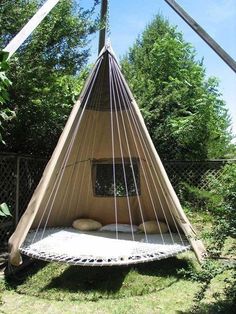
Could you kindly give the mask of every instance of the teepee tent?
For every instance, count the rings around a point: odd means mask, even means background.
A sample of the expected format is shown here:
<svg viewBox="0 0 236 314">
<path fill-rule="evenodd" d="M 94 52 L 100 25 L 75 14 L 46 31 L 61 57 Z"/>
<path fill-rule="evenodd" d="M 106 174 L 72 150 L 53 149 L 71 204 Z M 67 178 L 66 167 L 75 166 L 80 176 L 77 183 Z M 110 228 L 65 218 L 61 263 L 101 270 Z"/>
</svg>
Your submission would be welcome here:
<svg viewBox="0 0 236 314">
<path fill-rule="evenodd" d="M 182 208 L 149 135 L 138 107 L 126 83 L 111 47 L 106 45 L 102 50 L 93 68 L 80 97 L 73 109 L 59 141 L 27 208 L 10 240 L 10 262 L 14 265 L 20 265 L 22 253 L 40 259 L 62 261 L 77 265 L 117 265 L 149 261 L 168 257 L 193 248 L 199 260 L 204 256 L 205 250 L 200 240 L 197 240 L 196 235 Z M 114 225 L 114 230 L 84 232 L 71 227 L 74 219 L 87 218 L 98 221 L 103 225 Z M 150 233 L 147 229 L 146 221 L 155 221 L 159 228 L 159 234 Z M 136 226 L 143 224 L 143 233 L 136 232 Z M 123 233 L 120 226 L 129 226 L 129 230 Z M 164 222 L 166 226 L 165 234 L 161 229 Z"/>
</svg>

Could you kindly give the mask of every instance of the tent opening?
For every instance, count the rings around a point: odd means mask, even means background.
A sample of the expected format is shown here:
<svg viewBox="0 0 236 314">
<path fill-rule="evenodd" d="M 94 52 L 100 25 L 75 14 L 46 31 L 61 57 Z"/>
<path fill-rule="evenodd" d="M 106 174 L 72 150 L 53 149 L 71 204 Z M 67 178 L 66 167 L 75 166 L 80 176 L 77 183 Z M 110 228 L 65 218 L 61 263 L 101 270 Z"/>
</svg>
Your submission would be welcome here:
<svg viewBox="0 0 236 314">
<path fill-rule="evenodd" d="M 112 197 L 116 196 L 117 197 L 136 196 L 141 194 L 140 187 L 140 179 L 138 159 L 132 159 L 132 162 L 128 159 L 116 159 L 114 165 L 112 158 L 105 161 L 104 160 L 98 161 L 97 160 L 93 162 L 92 168 L 93 184 L 94 196 Z"/>
</svg>

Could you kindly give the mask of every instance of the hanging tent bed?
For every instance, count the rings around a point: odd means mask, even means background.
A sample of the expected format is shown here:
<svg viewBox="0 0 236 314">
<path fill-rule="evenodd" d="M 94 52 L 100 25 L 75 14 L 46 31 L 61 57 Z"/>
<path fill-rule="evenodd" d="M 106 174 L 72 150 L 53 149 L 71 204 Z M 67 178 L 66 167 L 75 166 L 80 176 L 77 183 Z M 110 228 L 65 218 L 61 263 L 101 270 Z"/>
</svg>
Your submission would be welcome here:
<svg viewBox="0 0 236 314">
<path fill-rule="evenodd" d="M 21 263 L 21 254 L 49 261 L 60 261 L 75 265 L 124 265 L 161 259 L 169 257 L 192 248 L 200 261 L 205 253 L 204 248 L 183 211 L 149 135 L 138 107 L 125 81 L 111 47 L 106 45 L 102 50 L 93 68 L 80 97 L 73 109 L 59 141 L 27 208 L 10 240 L 10 261 L 14 266 Z M 76 229 L 71 226 L 78 218 L 80 222 L 97 223 L 99 227 Z"/>
</svg>

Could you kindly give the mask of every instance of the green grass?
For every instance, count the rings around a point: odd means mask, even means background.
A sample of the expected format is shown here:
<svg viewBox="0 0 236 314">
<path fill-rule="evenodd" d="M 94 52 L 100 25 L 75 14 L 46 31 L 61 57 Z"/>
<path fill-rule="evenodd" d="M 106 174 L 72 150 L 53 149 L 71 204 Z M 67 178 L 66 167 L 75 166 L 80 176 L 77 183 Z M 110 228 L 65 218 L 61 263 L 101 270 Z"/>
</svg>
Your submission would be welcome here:
<svg viewBox="0 0 236 314">
<path fill-rule="evenodd" d="M 18 274 L 17 276 L 9 278 L 4 282 L 5 288 L 3 295 L 3 299 L 5 303 L 2 308 L 4 313 L 51 313 L 84 313 L 120 314 L 129 313 L 176 313 L 177 309 L 181 313 L 188 313 L 188 308 L 190 308 L 194 298 L 200 287 L 200 283 L 195 283 L 183 277 L 179 272 L 180 269 L 188 270 L 192 266 L 191 259 L 194 256 L 190 253 L 187 255 L 182 254 L 179 258 L 172 258 L 156 262 L 138 265 L 134 267 L 77 267 L 54 263 L 35 262 L 26 272 Z"/>
<path fill-rule="evenodd" d="M 55 314 L 59 313 L 108 314 L 123 314 L 127 313 L 138 314 L 154 314 L 158 313 L 169 314 L 173 313 L 182 314 L 196 313 L 200 314 L 233 313 L 235 297 L 235 288 L 233 267 L 222 267 L 222 261 L 213 261 L 201 270 L 193 253 L 189 252 L 173 258 L 129 267 L 79 267 L 56 263 L 49 263 L 36 261 L 24 271 L 14 276 L 0 279 L 0 301 L 2 295 L 2 307 L 0 302 L 0 313 L 38 314 L 45 313 Z M 212 227 L 211 220 L 206 221 L 205 213 L 194 213 L 194 226 L 203 233 L 208 232 Z M 231 250 L 234 246 L 234 240 L 229 237 L 225 249 L 226 255 L 233 254 Z"/>
<path fill-rule="evenodd" d="M 6 282 L 6 289 L 10 290 L 14 289 L 17 293 L 29 295 L 52 300 L 83 301 L 96 301 L 102 299 L 117 299 L 135 296 L 141 296 L 160 291 L 175 284 L 182 276 L 178 274 L 180 269 L 188 269 L 190 262 L 186 259 L 182 258 L 168 258 L 170 259 L 145 264 L 141 264 L 134 267 L 89 267 L 69 266 L 64 264 L 54 263 L 48 263 L 36 261 L 25 273 L 22 273 L 15 277 L 8 278 Z"/>
<path fill-rule="evenodd" d="M 48 313 L 52 314 L 67 313 L 119 314 L 130 313 L 134 314 L 145 313 L 159 313 L 168 314 L 174 313 L 183 314 L 196 313 L 201 314 L 206 313 L 232 313 L 232 303 L 228 302 L 225 295 L 225 289 L 228 285 L 227 280 L 233 277 L 233 269 L 227 269 L 212 279 L 203 297 L 199 298 L 204 283 L 191 280 L 185 273 L 196 267 L 194 258 L 192 253 L 185 254 L 178 257 L 132 267 L 111 267 L 99 268 L 67 266 L 63 264 L 36 262 L 26 271 L 4 281 L 0 282 L 0 286 L 3 290 L 3 298 L 2 313 L 8 314 L 12 313 L 27 314 Z"/>
</svg>

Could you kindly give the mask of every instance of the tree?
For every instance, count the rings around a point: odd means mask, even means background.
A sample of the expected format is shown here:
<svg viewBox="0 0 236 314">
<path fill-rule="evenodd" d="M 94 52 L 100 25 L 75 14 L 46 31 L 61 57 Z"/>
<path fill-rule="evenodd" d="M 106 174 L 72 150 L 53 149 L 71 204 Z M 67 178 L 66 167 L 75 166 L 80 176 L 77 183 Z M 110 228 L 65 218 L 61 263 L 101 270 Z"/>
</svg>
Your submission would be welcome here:
<svg viewBox="0 0 236 314">
<path fill-rule="evenodd" d="M 203 63 L 195 60 L 195 51 L 189 43 L 185 42 L 181 33 L 159 14 L 147 28 L 122 60 L 122 68 L 134 94 L 139 104 L 151 136 L 161 156 L 165 159 L 201 159 L 222 157 L 227 153 L 230 146 L 231 136 L 229 131 L 230 121 L 229 116 L 218 89 L 218 82 L 216 78 L 206 79 Z"/>
<path fill-rule="evenodd" d="M 7 52 L 0 52 L 0 143 L 4 143 L 1 133 L 2 129 L 2 124 L 6 121 L 7 121 L 11 120 L 14 116 L 14 112 L 5 106 L 6 101 L 10 99 L 9 98 L 8 89 L 11 84 L 11 81 L 7 78 L 6 73 L 7 68 L 8 70 L 8 64 L 7 60 L 8 54 Z"/>
<path fill-rule="evenodd" d="M 61 0 L 11 59 L 9 70 L 7 74 L 12 83 L 9 92 L 8 107 L 16 112 L 16 118 L 10 123 L 5 123 L 3 134 L 6 144 L 2 149 L 9 151 L 47 155 L 51 153 L 56 143 L 77 95 L 80 91 L 87 72 L 84 68 L 87 62 L 89 54 L 88 43 L 88 36 L 94 32 L 98 26 L 97 19 L 93 17 L 94 11 L 97 1 L 94 0 L 94 7 L 89 10 L 85 10 L 71 0 Z M 0 44 L 2 48 L 9 42 L 33 15 L 42 1 L 34 0 L 27 1 L 23 0 L 16 1 L 8 0 L 0 3 L 0 17 L 1 23 Z"/>
</svg>

